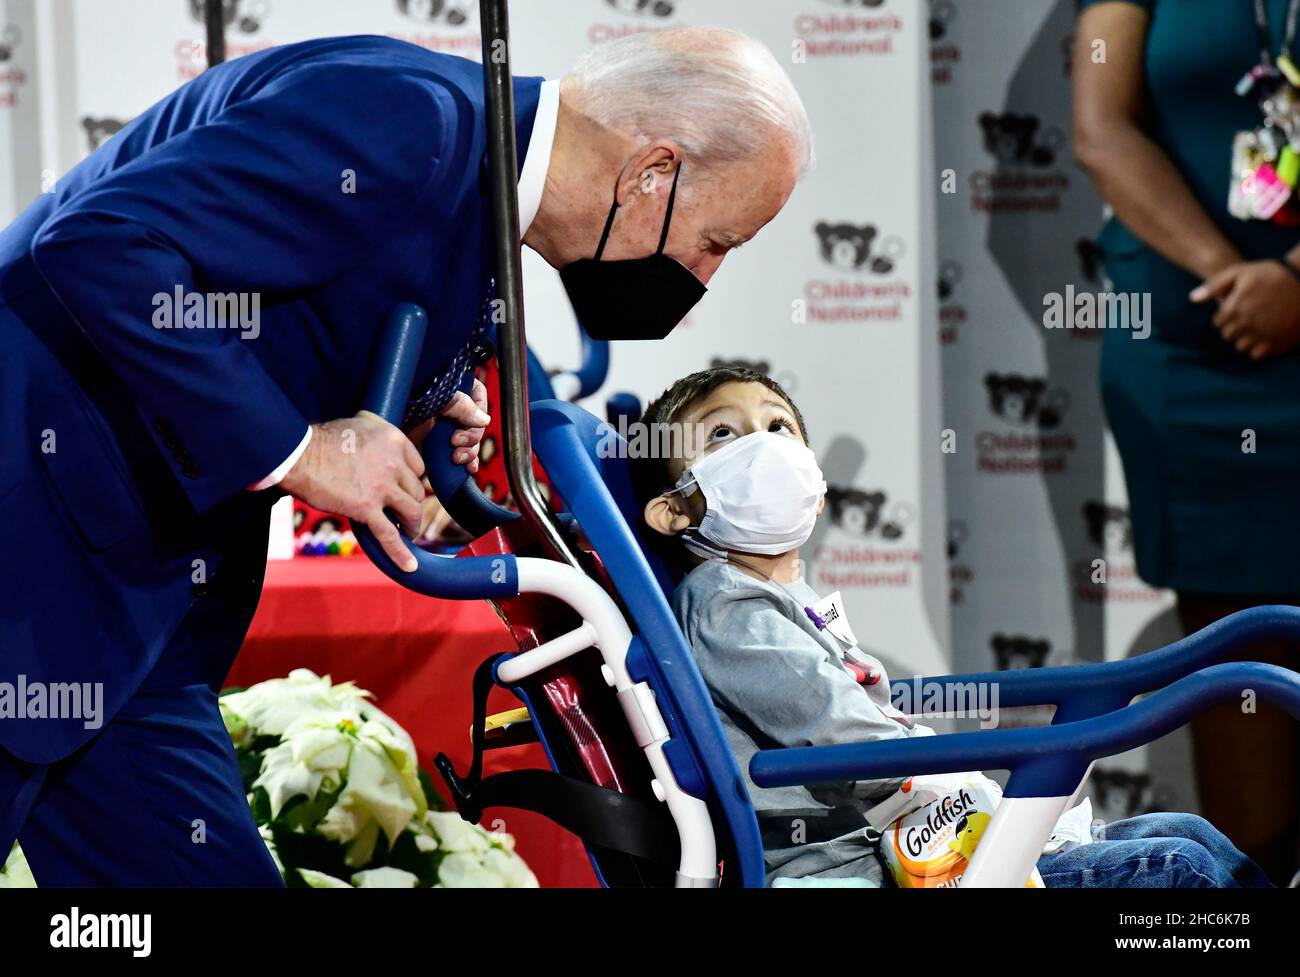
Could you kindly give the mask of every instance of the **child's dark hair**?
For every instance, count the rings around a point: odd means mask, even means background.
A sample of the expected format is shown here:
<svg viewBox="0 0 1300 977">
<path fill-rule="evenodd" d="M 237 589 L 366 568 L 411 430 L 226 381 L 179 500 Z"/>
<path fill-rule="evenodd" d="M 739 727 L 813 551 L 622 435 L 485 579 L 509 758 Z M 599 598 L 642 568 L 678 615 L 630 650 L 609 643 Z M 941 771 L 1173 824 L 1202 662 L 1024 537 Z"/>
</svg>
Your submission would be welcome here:
<svg viewBox="0 0 1300 977">
<path fill-rule="evenodd" d="M 807 428 L 802 414 L 779 383 L 767 375 L 748 368 L 736 366 L 721 366 L 695 372 L 676 381 L 662 394 L 648 405 L 640 420 L 645 430 L 653 432 L 675 423 L 692 406 L 719 388 L 730 383 L 758 383 L 768 388 L 787 404 L 794 415 L 801 436 L 807 441 Z M 638 504 L 642 506 L 674 486 L 669 465 L 671 459 L 652 451 L 653 457 L 635 458 L 631 461 L 632 481 Z"/>
</svg>

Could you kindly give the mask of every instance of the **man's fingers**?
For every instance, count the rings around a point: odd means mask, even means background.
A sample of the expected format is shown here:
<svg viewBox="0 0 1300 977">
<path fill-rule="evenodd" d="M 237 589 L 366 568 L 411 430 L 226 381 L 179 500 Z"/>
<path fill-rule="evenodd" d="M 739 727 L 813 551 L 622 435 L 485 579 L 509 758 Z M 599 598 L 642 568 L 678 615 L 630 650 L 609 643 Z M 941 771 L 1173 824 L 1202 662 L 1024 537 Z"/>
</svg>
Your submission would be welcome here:
<svg viewBox="0 0 1300 977">
<path fill-rule="evenodd" d="M 395 489 L 385 502 L 386 506 L 394 511 L 407 534 L 413 537 L 418 536 L 422 520 L 422 488 L 419 496 L 414 496 L 402 489 Z"/>
<path fill-rule="evenodd" d="M 1219 306 L 1213 317 L 1213 322 L 1216 328 L 1223 334 L 1225 339 L 1231 340 L 1239 332 L 1247 326 L 1247 321 L 1240 316 L 1240 311 L 1236 302 L 1230 299 Z"/>
<path fill-rule="evenodd" d="M 391 522 L 381 510 L 376 516 L 372 516 L 366 523 L 384 551 L 397 566 L 405 572 L 412 572 L 417 568 L 417 561 L 395 526 Z"/>
<path fill-rule="evenodd" d="M 458 391 L 441 413 L 464 428 L 485 427 L 490 421 L 490 417 L 486 411 L 486 399 L 484 394 L 484 405 L 480 406 L 469 396 L 463 392 Z"/>
<path fill-rule="evenodd" d="M 402 467 L 397 471 L 397 482 L 403 492 L 417 499 L 423 500 L 425 494 L 424 481 L 409 469 Z"/>
<path fill-rule="evenodd" d="M 1199 286 L 1192 290 L 1189 296 L 1193 302 L 1201 303 L 1213 298 L 1223 298 L 1230 290 L 1235 281 L 1238 271 L 1237 266 L 1231 266 L 1208 279 Z"/>
<path fill-rule="evenodd" d="M 422 477 L 425 473 L 425 465 L 420 452 L 410 440 L 403 435 L 404 446 L 403 449 L 403 454 L 406 464 L 417 478 Z"/>
<path fill-rule="evenodd" d="M 486 415 L 489 413 L 488 408 L 488 401 L 486 388 L 482 381 L 476 378 L 473 382 L 471 392 L 471 398 L 476 406 Z"/>
<path fill-rule="evenodd" d="M 452 445 L 456 447 L 475 447 L 482 441 L 486 429 L 481 427 L 476 428 L 465 428 L 461 429 L 455 434 L 451 440 Z"/>
</svg>

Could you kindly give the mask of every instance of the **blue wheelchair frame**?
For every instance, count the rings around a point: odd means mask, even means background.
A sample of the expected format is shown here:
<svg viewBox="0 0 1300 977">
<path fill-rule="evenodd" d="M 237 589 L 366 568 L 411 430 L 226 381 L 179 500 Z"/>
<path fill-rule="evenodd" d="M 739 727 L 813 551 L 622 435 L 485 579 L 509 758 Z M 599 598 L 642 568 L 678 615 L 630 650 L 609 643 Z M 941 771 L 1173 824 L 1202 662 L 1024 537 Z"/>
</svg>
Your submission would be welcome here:
<svg viewBox="0 0 1300 977">
<path fill-rule="evenodd" d="M 927 678 L 923 685 L 961 691 L 975 683 L 996 683 L 999 706 L 1056 705 L 1053 724 L 1047 727 L 966 732 L 907 739 L 761 751 L 750 763 L 751 778 L 762 787 L 988 769 L 1010 770 L 1004 802 L 1033 798 L 1067 801 L 1081 785 L 1091 762 L 1155 740 L 1215 703 L 1235 698 L 1246 690 L 1300 718 L 1300 676 L 1276 666 L 1249 662 L 1217 664 L 1261 640 L 1300 640 L 1300 607 L 1268 606 L 1240 612 L 1166 648 L 1131 659 L 1098 664 Z M 664 595 L 671 587 L 668 572 L 631 529 L 638 516 L 621 441 L 609 426 L 573 404 L 546 400 L 531 405 L 533 449 L 605 567 L 631 622 L 626 664 L 631 680 L 651 688 L 666 730 L 661 752 L 682 792 L 706 803 L 716 832 L 730 841 L 744 886 L 763 887 L 765 874 L 759 828 L 740 771 L 727 743 L 714 706 Z M 412 575 L 400 571 L 366 531 L 357 533 L 367 554 L 392 579 L 425 595 L 454 599 L 503 599 L 521 594 L 519 561 L 513 556 L 448 559 L 413 549 L 420 566 Z M 378 347 L 366 408 L 399 424 L 426 325 L 423 311 L 407 303 L 390 316 Z M 463 469 L 451 464 L 447 441 L 431 436 L 424 452 L 435 491 L 456 506 L 482 507 Z M 1043 837 L 1021 845 L 1021 860 L 1042 848 Z M 907 694 L 916 679 L 893 682 L 895 695 Z M 976 856 L 996 846 L 987 835 Z"/>
</svg>

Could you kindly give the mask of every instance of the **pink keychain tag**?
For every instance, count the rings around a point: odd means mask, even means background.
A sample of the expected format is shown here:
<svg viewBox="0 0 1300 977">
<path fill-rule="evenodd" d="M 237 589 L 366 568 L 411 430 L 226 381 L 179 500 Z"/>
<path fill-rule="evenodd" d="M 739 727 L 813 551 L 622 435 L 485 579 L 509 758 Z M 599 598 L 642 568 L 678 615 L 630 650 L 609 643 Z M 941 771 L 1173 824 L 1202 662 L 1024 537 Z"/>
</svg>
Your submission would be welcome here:
<svg viewBox="0 0 1300 977">
<path fill-rule="evenodd" d="M 1251 205 L 1252 215 L 1258 220 L 1270 220 L 1284 206 L 1291 195 L 1292 189 L 1281 179 L 1271 163 L 1262 163 L 1254 173 L 1252 182 Z"/>
</svg>

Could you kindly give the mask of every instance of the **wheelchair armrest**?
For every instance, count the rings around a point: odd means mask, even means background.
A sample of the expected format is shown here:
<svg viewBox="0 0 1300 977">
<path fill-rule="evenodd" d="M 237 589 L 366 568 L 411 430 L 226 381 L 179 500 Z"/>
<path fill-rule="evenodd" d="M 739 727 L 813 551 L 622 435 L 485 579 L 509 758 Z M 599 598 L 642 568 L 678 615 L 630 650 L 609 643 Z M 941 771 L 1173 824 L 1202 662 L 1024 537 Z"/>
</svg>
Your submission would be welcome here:
<svg viewBox="0 0 1300 977">
<path fill-rule="evenodd" d="M 1242 610 L 1164 648 L 1127 659 L 1101 663 L 894 680 L 891 684 L 891 696 L 904 712 L 920 712 L 906 707 L 910 703 L 922 703 L 939 691 L 946 703 L 950 694 L 968 694 L 970 687 L 996 689 L 996 707 L 1008 707 L 1052 704 L 1058 706 L 1054 724 L 1100 715 L 1126 706 L 1132 699 L 1234 656 L 1258 642 L 1277 639 L 1300 641 L 1300 606 L 1270 605 Z"/>
<path fill-rule="evenodd" d="M 1261 700 L 1280 706 L 1300 720 L 1300 674 L 1277 666 L 1251 662 L 1236 662 L 1212 666 L 1187 676 L 1137 702 L 1107 714 L 1046 727 L 969 732 L 890 740 L 758 751 L 750 762 L 750 774 L 756 786 L 770 787 L 905 777 L 917 774 L 1008 768 L 1012 775 L 1005 794 L 1009 797 L 1066 797 L 1075 791 L 1092 760 L 1120 753 L 1163 736 L 1214 704 L 1237 697 L 1245 690 L 1253 690 Z"/>
</svg>

